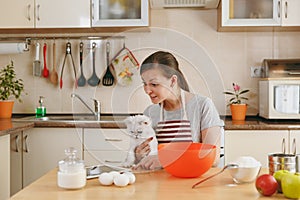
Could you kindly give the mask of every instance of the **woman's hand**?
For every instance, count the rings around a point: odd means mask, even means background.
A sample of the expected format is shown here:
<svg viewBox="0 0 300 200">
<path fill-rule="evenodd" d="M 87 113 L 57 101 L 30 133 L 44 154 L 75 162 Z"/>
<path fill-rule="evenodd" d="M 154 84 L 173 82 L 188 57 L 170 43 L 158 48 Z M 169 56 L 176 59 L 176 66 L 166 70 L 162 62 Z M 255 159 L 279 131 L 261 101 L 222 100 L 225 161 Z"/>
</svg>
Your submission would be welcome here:
<svg viewBox="0 0 300 200">
<path fill-rule="evenodd" d="M 142 159 L 150 153 L 150 146 L 149 144 L 153 138 L 154 137 L 151 137 L 147 139 L 142 143 L 140 145 L 136 147 L 135 152 L 135 163 L 139 163 Z"/>
<path fill-rule="evenodd" d="M 144 157 L 138 164 L 131 169 L 135 170 L 152 170 L 161 169 L 162 167 L 159 161 L 158 156 L 159 155 L 150 155 L 145 157 Z"/>
</svg>

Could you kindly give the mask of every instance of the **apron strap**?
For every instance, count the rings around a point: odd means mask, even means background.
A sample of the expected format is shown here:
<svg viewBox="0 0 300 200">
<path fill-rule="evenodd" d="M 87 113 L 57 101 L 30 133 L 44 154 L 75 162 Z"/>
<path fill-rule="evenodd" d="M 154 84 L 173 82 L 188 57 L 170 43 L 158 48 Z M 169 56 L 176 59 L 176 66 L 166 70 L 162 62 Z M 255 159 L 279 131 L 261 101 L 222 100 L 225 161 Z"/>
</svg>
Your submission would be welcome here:
<svg viewBox="0 0 300 200">
<path fill-rule="evenodd" d="M 186 111 L 185 98 L 184 92 L 181 88 L 181 100 L 183 112 L 183 120 L 188 120 Z M 163 102 L 159 105 L 161 106 L 160 113 L 160 121 L 164 121 L 164 113 Z"/>
</svg>

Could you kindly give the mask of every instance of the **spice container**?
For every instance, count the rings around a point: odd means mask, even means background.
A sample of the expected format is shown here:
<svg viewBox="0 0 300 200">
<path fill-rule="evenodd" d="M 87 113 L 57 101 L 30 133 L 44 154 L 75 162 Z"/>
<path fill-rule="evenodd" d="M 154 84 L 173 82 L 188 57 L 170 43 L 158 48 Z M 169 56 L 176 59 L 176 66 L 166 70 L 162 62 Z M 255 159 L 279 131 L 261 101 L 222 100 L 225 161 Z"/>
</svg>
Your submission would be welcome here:
<svg viewBox="0 0 300 200">
<path fill-rule="evenodd" d="M 65 154 L 67 155 L 66 159 L 59 161 L 58 166 L 59 164 L 59 170 L 57 174 L 57 183 L 59 187 L 66 189 L 79 189 L 85 186 L 86 184 L 86 168 L 85 170 L 84 162 L 76 157 L 76 153 L 77 151 L 72 147 L 70 148 L 65 150 Z"/>
</svg>

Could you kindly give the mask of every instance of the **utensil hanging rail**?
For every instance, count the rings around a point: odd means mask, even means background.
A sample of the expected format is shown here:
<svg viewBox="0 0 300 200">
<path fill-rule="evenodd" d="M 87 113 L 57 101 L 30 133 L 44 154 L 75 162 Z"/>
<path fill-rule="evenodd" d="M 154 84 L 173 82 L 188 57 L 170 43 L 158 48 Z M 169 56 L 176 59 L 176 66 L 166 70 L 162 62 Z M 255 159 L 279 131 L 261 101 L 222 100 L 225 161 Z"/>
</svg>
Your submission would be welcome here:
<svg viewBox="0 0 300 200">
<path fill-rule="evenodd" d="M 22 41 L 26 41 L 24 42 L 28 45 L 30 45 L 32 40 L 49 40 L 53 39 L 57 40 L 61 39 L 66 40 L 96 40 L 115 39 L 125 39 L 125 36 L 45 36 L 41 36 L 37 37 L 0 37 L 0 43 L 3 42 L 12 41 L 10 42 Z"/>
<path fill-rule="evenodd" d="M 66 40 L 96 40 L 115 39 L 125 39 L 125 36 L 53 36 L 55 37 L 47 36 L 40 36 L 38 37 L 0 37 L 0 43 L 3 42 L 14 42 L 21 41 L 21 42 L 25 41 L 25 46 L 23 51 L 29 51 L 29 47 L 28 47 L 31 43 L 32 40 L 50 40 L 52 39 L 57 40 L 61 39 Z"/>
</svg>

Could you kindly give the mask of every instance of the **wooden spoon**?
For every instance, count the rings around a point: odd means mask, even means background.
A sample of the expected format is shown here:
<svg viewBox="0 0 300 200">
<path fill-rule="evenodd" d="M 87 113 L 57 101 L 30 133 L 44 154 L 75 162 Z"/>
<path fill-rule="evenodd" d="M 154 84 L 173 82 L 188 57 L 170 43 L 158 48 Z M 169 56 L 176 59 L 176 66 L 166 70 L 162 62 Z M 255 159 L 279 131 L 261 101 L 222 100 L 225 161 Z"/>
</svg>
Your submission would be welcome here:
<svg viewBox="0 0 300 200">
<path fill-rule="evenodd" d="M 50 74 L 50 82 L 54 84 L 55 85 L 59 84 L 58 83 L 58 75 L 56 69 L 56 46 L 54 42 L 53 44 L 53 68 Z"/>
</svg>

